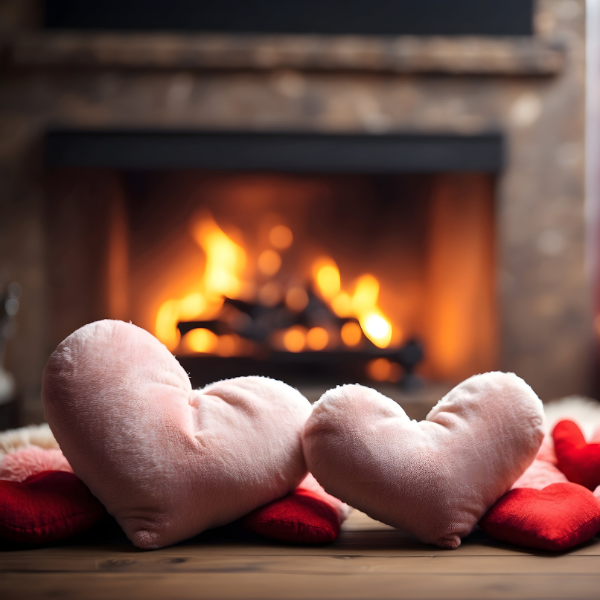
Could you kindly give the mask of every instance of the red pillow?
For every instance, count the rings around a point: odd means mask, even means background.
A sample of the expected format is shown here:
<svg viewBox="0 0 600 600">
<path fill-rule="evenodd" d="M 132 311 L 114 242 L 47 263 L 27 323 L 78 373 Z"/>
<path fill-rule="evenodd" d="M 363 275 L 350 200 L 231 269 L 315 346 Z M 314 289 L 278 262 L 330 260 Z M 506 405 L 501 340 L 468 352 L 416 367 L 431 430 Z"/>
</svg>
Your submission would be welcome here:
<svg viewBox="0 0 600 600">
<path fill-rule="evenodd" d="M 320 494 L 304 489 L 297 489 L 291 494 L 255 510 L 244 518 L 243 523 L 244 528 L 271 539 L 287 542 L 303 543 L 308 544 L 334 542 L 339 535 L 341 526 L 339 513 L 320 497 Z"/>
<path fill-rule="evenodd" d="M 576 423 L 568 420 L 563 420 L 556 425 L 553 432 L 554 443 L 559 468 L 570 481 L 584 486 L 593 491 L 600 483 L 600 443 L 586 443 L 584 435 Z"/>
<path fill-rule="evenodd" d="M 488 512 L 478 524 L 489 535 L 498 540 L 530 548 L 555 551 L 562 551 L 587 541 L 600 531 L 600 502 L 589 490 L 575 483 L 556 483 L 539 490 L 527 488 L 514 489 L 505 494 Z"/>
<path fill-rule="evenodd" d="M 104 508 L 77 476 L 69 472 L 57 471 L 46 471 L 29 477 L 23 482 L 0 480 L 0 538 L 13 542 L 28 543 L 39 543 L 56 541 L 90 529 L 103 516 Z"/>
</svg>

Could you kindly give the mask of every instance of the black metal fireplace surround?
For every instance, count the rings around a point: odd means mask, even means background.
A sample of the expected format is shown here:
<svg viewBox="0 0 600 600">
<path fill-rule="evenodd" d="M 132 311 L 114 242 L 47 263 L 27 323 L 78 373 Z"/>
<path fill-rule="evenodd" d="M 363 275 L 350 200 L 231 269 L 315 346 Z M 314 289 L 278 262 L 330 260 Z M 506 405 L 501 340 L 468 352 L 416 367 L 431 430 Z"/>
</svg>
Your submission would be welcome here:
<svg viewBox="0 0 600 600">
<path fill-rule="evenodd" d="M 230 34 L 254 33 L 258 34 L 391 35 L 436 35 L 529 36 L 533 34 L 533 0 L 229 0 L 84 0 L 45 0 L 44 5 L 44 24 L 47 29 L 103 30 L 122 31 L 197 31 Z"/>
</svg>

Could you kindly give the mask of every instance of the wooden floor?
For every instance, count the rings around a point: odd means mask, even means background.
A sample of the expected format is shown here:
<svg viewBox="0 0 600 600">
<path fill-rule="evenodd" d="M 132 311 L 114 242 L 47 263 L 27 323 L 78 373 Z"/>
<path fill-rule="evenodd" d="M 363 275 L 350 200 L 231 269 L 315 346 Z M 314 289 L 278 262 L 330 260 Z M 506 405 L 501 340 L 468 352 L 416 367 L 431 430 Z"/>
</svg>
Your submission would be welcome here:
<svg viewBox="0 0 600 600">
<path fill-rule="evenodd" d="M 145 552 L 137 550 L 127 543 L 66 545 L 58 547 L 28 550 L 7 550 L 0 552 L 0 599 L 27 598 L 95 599 L 214 598 L 589 598 L 600 599 L 600 537 L 567 554 L 531 553 L 495 543 L 478 531 L 468 538 L 458 550 L 446 551 L 416 543 L 402 534 L 355 511 L 346 523 L 340 539 L 334 544 L 323 547 L 297 547 L 262 542 L 255 537 L 229 530 L 205 534 L 187 543 L 161 550 Z"/>
</svg>

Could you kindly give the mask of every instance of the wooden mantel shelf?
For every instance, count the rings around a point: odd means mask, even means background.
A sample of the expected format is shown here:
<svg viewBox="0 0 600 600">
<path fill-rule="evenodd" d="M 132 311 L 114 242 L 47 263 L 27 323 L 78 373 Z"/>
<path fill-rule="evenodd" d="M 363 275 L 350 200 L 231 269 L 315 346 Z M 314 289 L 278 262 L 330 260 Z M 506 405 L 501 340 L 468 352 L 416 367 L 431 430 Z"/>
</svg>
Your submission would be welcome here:
<svg viewBox="0 0 600 600">
<path fill-rule="evenodd" d="M 481 75 L 551 76 L 561 72 L 565 62 L 565 51 L 549 42 L 533 38 L 476 38 L 408 37 L 386 38 L 307 36 L 244 36 L 98 33 L 90 34 L 60 32 L 37 34 L 18 38 L 8 44 L 9 63 L 14 67 L 63 67 L 141 69 L 291 69 L 325 71 L 360 71 L 402 73 L 427 73 Z"/>
</svg>

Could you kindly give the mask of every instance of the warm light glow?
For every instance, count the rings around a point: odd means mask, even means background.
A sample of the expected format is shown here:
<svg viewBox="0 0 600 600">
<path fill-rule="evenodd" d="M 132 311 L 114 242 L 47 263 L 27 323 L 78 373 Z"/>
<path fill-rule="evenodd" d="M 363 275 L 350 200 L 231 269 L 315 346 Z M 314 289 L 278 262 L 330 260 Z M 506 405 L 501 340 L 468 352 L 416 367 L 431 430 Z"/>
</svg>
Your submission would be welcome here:
<svg viewBox="0 0 600 600">
<path fill-rule="evenodd" d="M 155 332 L 156 336 L 170 351 L 174 351 L 178 344 L 180 339 L 180 333 L 176 326 L 179 321 L 179 302 L 176 300 L 168 300 L 161 305 L 157 313 L 155 328 Z"/>
<path fill-rule="evenodd" d="M 367 365 L 366 369 L 368 377 L 372 380 L 382 382 L 387 380 L 390 376 L 392 371 L 391 367 L 392 367 L 391 363 L 388 359 L 384 358 L 379 358 L 370 361 Z"/>
<path fill-rule="evenodd" d="M 303 288 L 297 287 L 293 287 L 287 291 L 285 300 L 288 307 L 292 310 L 299 312 L 303 310 L 308 304 L 309 300 L 307 292 Z"/>
<path fill-rule="evenodd" d="M 402 375 L 402 367 L 397 363 L 385 358 L 380 358 L 372 360 L 368 363 L 366 369 L 368 377 L 373 380 L 381 382 L 385 381 L 394 382 L 394 383 L 399 381 Z"/>
<path fill-rule="evenodd" d="M 258 292 L 258 298 L 261 304 L 265 306 L 273 307 L 277 305 L 281 300 L 282 296 L 281 290 L 276 282 L 269 282 L 260 288 Z"/>
<path fill-rule="evenodd" d="M 269 236 L 269 240 L 271 244 L 275 247 L 279 249 L 285 249 L 291 246 L 293 242 L 293 234 L 291 230 L 287 227 L 283 225 L 277 225 L 270 230 Z"/>
<path fill-rule="evenodd" d="M 211 353 L 218 347 L 219 340 L 216 334 L 206 329 L 194 329 L 186 334 L 184 338 L 186 344 L 192 352 L 203 353 Z"/>
<path fill-rule="evenodd" d="M 195 291 L 180 299 L 173 298 L 166 301 L 159 307 L 155 324 L 155 336 L 172 351 L 176 349 L 180 339 L 180 335 L 177 326 L 178 322 L 195 319 L 205 316 L 217 314 L 222 305 L 224 296 L 236 298 L 243 284 L 241 277 L 246 261 L 246 252 L 221 230 L 210 214 L 206 212 L 192 225 L 192 233 L 195 240 L 204 251 L 206 258 L 204 276 L 195 287 L 202 291 Z M 202 334 L 194 334 L 191 339 L 201 339 Z M 211 351 L 210 350 L 193 350 L 199 352 Z M 186 344 L 190 342 L 187 335 Z M 202 348 L 202 343 L 198 342 Z"/>
<path fill-rule="evenodd" d="M 193 233 L 196 241 L 206 253 L 206 264 L 203 283 L 205 292 L 208 297 L 220 296 L 236 297 L 241 287 L 241 275 L 246 263 L 246 254 L 243 248 L 230 239 L 219 227 L 210 214 L 207 213 L 193 225 Z"/>
<path fill-rule="evenodd" d="M 299 326 L 290 328 L 286 331 L 283 337 L 283 343 L 285 347 L 288 351 L 296 353 L 300 352 L 304 349 L 306 338 L 306 333 L 304 328 Z"/>
<path fill-rule="evenodd" d="M 360 277 L 356 285 L 355 291 L 352 300 L 352 304 L 354 311 L 358 314 L 371 310 L 375 307 L 378 299 L 379 289 L 379 283 L 377 279 L 371 275 L 367 274 Z"/>
<path fill-rule="evenodd" d="M 392 362 L 390 366 L 390 373 L 388 377 L 388 381 L 395 383 L 401 380 L 403 369 L 398 363 Z"/>
<path fill-rule="evenodd" d="M 215 351 L 216 354 L 223 357 L 228 357 L 233 356 L 239 353 L 241 342 L 238 336 L 232 334 L 230 335 L 225 335 L 219 336 L 217 344 Z"/>
<path fill-rule="evenodd" d="M 194 293 L 187 296 L 179 301 L 179 320 L 190 320 L 201 314 L 206 309 L 206 302 L 203 296 L 198 293 Z"/>
<path fill-rule="evenodd" d="M 342 326 L 341 331 L 341 336 L 342 340 L 346 346 L 352 347 L 356 346 L 361 342 L 363 334 L 361 327 L 357 323 L 353 322 L 347 322 Z"/>
<path fill-rule="evenodd" d="M 366 336 L 377 346 L 381 348 L 387 347 L 390 343 L 392 335 L 392 328 L 390 323 L 385 318 L 380 315 L 375 313 L 371 313 L 364 316 L 360 321 Z"/>
<path fill-rule="evenodd" d="M 329 341 L 329 335 L 326 330 L 320 327 L 314 327 L 308 331 L 306 338 L 306 343 L 309 348 L 316 351 L 323 350 L 327 345 Z"/>
<path fill-rule="evenodd" d="M 341 280 L 339 270 L 334 262 L 330 259 L 326 258 L 321 258 L 316 264 L 314 268 L 316 283 L 320 292 L 325 299 L 330 299 L 336 296 L 340 292 Z"/>
<path fill-rule="evenodd" d="M 331 304 L 332 309 L 338 317 L 345 318 L 352 316 L 353 312 L 352 299 L 348 293 L 344 292 L 340 292 L 339 294 L 332 299 Z"/>
<path fill-rule="evenodd" d="M 278 272 L 281 266 L 281 257 L 276 251 L 272 250 L 266 250 L 259 255 L 258 262 L 258 268 L 263 274 L 267 276 L 271 276 Z"/>
</svg>

